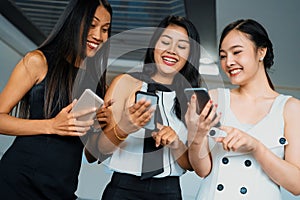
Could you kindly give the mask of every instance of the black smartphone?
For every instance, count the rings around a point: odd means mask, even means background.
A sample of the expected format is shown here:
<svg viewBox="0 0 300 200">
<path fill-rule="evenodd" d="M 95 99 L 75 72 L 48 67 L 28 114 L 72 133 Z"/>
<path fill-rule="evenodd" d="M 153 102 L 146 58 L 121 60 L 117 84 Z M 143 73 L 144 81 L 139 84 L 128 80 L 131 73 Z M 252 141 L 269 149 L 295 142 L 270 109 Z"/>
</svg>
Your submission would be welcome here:
<svg viewBox="0 0 300 200">
<path fill-rule="evenodd" d="M 149 108 L 151 107 L 152 108 L 154 107 L 156 109 L 158 102 L 158 96 L 155 94 L 141 91 L 137 91 L 135 94 L 135 102 L 137 102 L 143 98 L 151 102 L 151 106 Z M 155 115 L 153 114 L 150 120 L 144 127 L 145 129 L 154 130 L 156 128 L 155 123 Z"/>
<path fill-rule="evenodd" d="M 210 99 L 209 93 L 208 92 L 206 88 L 185 88 L 184 91 L 186 96 L 189 102 L 190 100 L 192 95 L 195 94 L 197 99 L 197 106 L 196 110 L 197 114 L 200 114 Z M 215 127 L 219 127 L 221 125 L 219 121 L 215 126 Z M 214 106 L 212 106 L 209 111 L 207 115 L 207 117 L 210 113 L 213 107 Z M 216 114 L 213 119 L 214 120 L 217 116 L 217 114 Z"/>
</svg>

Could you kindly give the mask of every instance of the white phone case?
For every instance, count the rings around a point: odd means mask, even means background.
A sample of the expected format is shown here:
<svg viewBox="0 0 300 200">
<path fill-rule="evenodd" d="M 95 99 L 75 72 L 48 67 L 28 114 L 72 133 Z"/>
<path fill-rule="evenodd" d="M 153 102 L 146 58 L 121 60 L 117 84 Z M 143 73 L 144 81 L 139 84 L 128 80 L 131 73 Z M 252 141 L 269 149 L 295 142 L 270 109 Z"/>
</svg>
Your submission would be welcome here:
<svg viewBox="0 0 300 200">
<path fill-rule="evenodd" d="M 103 105 L 104 101 L 90 89 L 86 89 L 82 94 L 76 103 L 71 112 L 75 112 L 87 110 L 96 107 L 94 108 L 99 108 Z M 84 121 L 90 120 L 96 117 L 96 112 L 91 112 L 93 113 L 89 113 L 78 118 L 77 120 Z"/>
</svg>

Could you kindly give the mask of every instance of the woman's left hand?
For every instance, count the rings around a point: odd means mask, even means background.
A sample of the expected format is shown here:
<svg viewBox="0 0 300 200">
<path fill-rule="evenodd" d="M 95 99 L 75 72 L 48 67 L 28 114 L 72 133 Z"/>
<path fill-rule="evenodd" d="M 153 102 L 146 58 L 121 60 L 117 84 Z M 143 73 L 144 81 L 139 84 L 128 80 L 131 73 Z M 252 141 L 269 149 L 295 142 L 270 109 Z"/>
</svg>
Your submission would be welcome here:
<svg viewBox="0 0 300 200">
<path fill-rule="evenodd" d="M 175 131 L 169 126 L 158 125 L 158 127 L 159 131 L 155 132 L 152 133 L 152 136 L 156 142 L 156 147 L 161 146 L 159 145 L 166 146 L 167 146 L 171 148 L 171 149 L 175 149 L 179 147 L 179 138 Z"/>
<path fill-rule="evenodd" d="M 113 101 L 112 100 L 108 100 L 110 101 L 104 103 L 104 104 L 97 112 L 96 117 L 98 122 L 95 123 L 95 128 L 99 128 L 100 125 L 101 129 L 105 128 L 108 124 L 112 122 L 112 115 L 111 106 L 113 103 Z"/>
<path fill-rule="evenodd" d="M 216 141 L 222 143 L 223 147 L 224 150 L 245 153 L 250 153 L 254 152 L 257 148 L 259 141 L 255 138 L 244 132 L 236 128 L 227 126 L 223 126 L 219 127 L 219 129 L 227 133 L 227 137 L 220 137 L 216 138 Z"/>
</svg>

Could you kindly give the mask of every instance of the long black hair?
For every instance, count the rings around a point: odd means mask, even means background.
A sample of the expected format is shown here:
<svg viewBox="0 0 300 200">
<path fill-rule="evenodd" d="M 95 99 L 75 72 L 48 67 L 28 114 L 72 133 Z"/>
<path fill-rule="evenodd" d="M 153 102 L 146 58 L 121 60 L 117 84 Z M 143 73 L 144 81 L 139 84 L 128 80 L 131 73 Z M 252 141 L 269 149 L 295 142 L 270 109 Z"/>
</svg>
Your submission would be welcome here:
<svg viewBox="0 0 300 200">
<path fill-rule="evenodd" d="M 166 28 L 170 25 L 176 25 L 182 27 L 186 30 L 189 37 L 190 47 L 190 52 L 187 61 L 185 65 L 174 78 L 172 84 L 177 96 L 174 108 L 176 115 L 179 119 L 184 119 L 184 115 L 187 109 L 187 99 L 184 94 L 184 88 L 189 87 L 199 87 L 200 83 L 199 67 L 200 57 L 200 37 L 198 32 L 196 28 L 193 23 L 184 17 L 178 16 L 167 16 L 160 22 L 150 40 L 149 47 L 147 50 L 146 55 L 144 60 L 143 73 L 149 75 L 150 77 L 154 75 L 157 71 L 157 69 L 154 58 L 154 52 L 155 46 L 157 42 L 162 34 L 165 28 Z"/>
<path fill-rule="evenodd" d="M 219 50 L 220 50 L 222 42 L 229 32 L 233 30 L 237 30 L 241 32 L 246 34 L 251 41 L 255 44 L 256 48 L 267 48 L 267 51 L 265 56 L 263 60 L 266 76 L 268 80 L 270 86 L 274 91 L 274 86 L 268 74 L 267 70 L 271 68 L 271 67 L 274 63 L 274 58 L 273 47 L 272 43 L 269 38 L 268 34 L 266 30 L 261 24 L 256 21 L 252 19 L 240 19 L 238 20 L 233 22 L 226 26 L 223 31 L 220 38 L 219 46 Z"/>
<path fill-rule="evenodd" d="M 43 44 L 38 49 L 47 54 L 47 63 L 51 68 L 48 67 L 47 77 L 45 87 L 44 113 L 46 118 L 50 118 L 55 112 L 65 106 L 72 101 L 72 95 L 74 80 L 77 72 L 74 66 L 78 66 L 79 62 L 83 61 L 86 57 L 86 48 L 87 36 L 97 7 L 101 5 L 110 13 L 112 19 L 112 9 L 109 3 L 105 0 L 71 0 L 60 17 L 53 30 Z M 87 66 L 87 71 L 90 70 L 89 74 L 96 74 L 92 71 L 101 71 L 100 76 L 96 77 L 98 80 L 97 92 L 99 96 L 103 97 L 105 93 L 106 75 L 106 67 L 109 48 L 106 47 L 110 45 L 105 44 L 106 49 L 102 47 L 97 53 L 97 59 L 101 60 L 101 65 Z M 111 25 L 108 30 L 108 38 L 111 34 Z"/>
</svg>

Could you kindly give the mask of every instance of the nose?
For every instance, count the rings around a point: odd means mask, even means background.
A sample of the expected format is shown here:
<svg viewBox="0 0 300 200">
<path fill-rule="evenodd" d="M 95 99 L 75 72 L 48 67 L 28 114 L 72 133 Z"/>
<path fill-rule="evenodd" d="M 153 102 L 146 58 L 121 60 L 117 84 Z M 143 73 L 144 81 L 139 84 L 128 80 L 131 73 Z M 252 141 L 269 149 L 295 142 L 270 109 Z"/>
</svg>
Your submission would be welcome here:
<svg viewBox="0 0 300 200">
<path fill-rule="evenodd" d="M 98 29 L 94 31 L 92 35 L 93 39 L 94 39 L 99 42 L 103 42 L 103 32 L 102 34 L 101 29 Z"/>
<path fill-rule="evenodd" d="M 170 44 L 168 49 L 167 50 L 168 53 L 171 54 L 175 55 L 176 53 L 176 44 Z"/>
<path fill-rule="evenodd" d="M 234 65 L 235 63 L 234 59 L 232 55 L 227 55 L 226 60 L 226 65 L 229 67 Z"/>
</svg>

